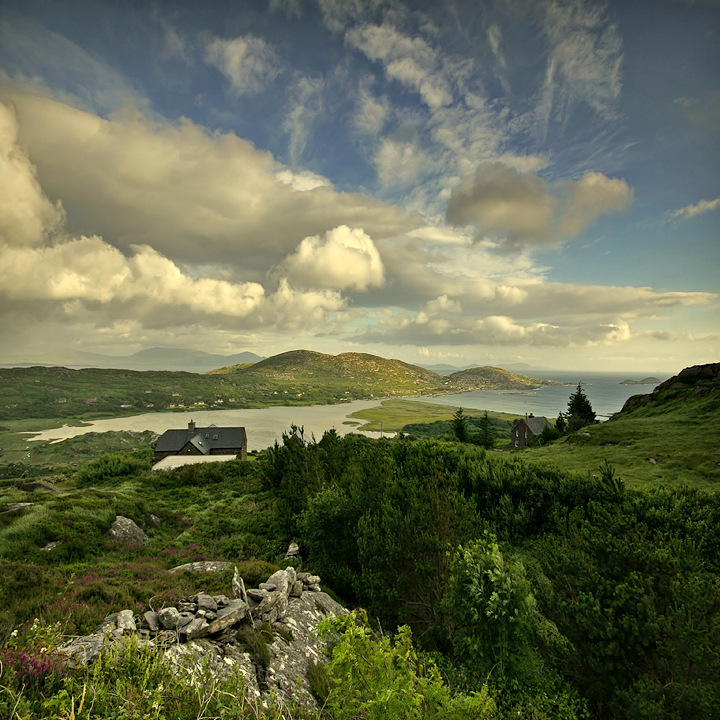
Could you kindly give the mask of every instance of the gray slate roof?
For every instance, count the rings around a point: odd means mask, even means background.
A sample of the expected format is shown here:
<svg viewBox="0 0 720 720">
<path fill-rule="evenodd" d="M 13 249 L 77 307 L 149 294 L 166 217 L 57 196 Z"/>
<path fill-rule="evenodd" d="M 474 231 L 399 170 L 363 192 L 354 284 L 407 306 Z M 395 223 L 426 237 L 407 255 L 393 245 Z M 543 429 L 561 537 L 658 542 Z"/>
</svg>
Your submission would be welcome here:
<svg viewBox="0 0 720 720">
<path fill-rule="evenodd" d="M 189 441 L 203 454 L 207 454 L 214 450 L 239 450 L 244 446 L 245 436 L 245 427 L 219 427 L 212 425 L 204 428 L 197 427 L 192 431 L 185 429 L 180 430 L 172 429 L 165 431 L 158 440 L 155 447 L 155 452 L 166 452 L 175 453 L 180 451 Z"/>
<path fill-rule="evenodd" d="M 550 425 L 550 424 L 546 417 L 536 417 L 532 416 L 521 420 L 516 424 L 514 429 L 517 428 L 520 424 L 525 423 L 529 431 L 535 436 L 540 435 L 544 429 Z"/>
</svg>

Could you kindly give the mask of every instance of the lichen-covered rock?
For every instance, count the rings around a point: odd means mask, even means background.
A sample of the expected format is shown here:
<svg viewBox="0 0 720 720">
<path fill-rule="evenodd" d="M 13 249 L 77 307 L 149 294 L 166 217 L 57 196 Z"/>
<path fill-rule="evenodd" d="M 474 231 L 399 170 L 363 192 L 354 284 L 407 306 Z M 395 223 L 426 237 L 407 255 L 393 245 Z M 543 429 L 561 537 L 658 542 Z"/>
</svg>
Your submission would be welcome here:
<svg viewBox="0 0 720 720">
<path fill-rule="evenodd" d="M 233 590 L 246 597 L 229 600 L 225 595 L 212 596 L 199 592 L 174 606 L 146 612 L 139 624 L 140 643 L 157 648 L 181 672 L 194 676 L 207 671 L 221 678 L 233 673 L 243 675 L 248 698 L 266 707 L 271 705 L 316 707 L 308 680 L 309 668 L 324 658 L 324 645 L 315 635 L 318 622 L 329 615 L 338 615 L 348 611 L 319 589 L 319 577 L 296 573 L 292 566 L 272 574 L 260 588 Z M 98 657 L 106 646 L 120 644 L 139 629 L 132 610 L 123 610 L 106 617 L 93 635 L 73 639 L 58 649 L 70 665 L 86 665 Z M 271 625 L 273 637 L 267 640 L 267 622 Z M 265 650 L 257 652 L 258 642 Z"/>
<path fill-rule="evenodd" d="M 219 561 L 198 561 L 196 562 L 186 563 L 169 570 L 170 573 L 176 573 L 184 571 L 199 572 L 217 572 L 228 569 L 233 566 L 233 562 Z"/>
<path fill-rule="evenodd" d="M 108 533 L 109 536 L 119 542 L 134 544 L 139 543 L 141 544 L 147 542 L 148 538 L 144 531 L 132 520 L 123 516 L 116 516 L 116 517 Z"/>
</svg>

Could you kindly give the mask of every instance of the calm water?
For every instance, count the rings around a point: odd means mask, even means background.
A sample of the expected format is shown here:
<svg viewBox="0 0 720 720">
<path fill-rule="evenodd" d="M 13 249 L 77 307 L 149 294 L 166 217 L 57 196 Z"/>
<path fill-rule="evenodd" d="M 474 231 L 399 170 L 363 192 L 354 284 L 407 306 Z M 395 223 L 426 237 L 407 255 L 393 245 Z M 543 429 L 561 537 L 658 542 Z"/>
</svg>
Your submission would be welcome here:
<svg viewBox="0 0 720 720">
<path fill-rule="evenodd" d="M 651 393 L 655 385 L 620 385 L 624 379 L 639 380 L 643 377 L 634 377 L 625 373 L 621 374 L 584 373 L 576 376 L 571 373 L 546 372 L 542 373 L 538 371 L 531 373 L 533 377 L 571 383 L 571 386 L 545 386 L 536 390 L 524 391 L 507 391 L 497 390 L 477 391 L 436 397 L 429 399 L 433 403 L 518 414 L 532 413 L 537 416 L 556 418 L 559 412 L 567 409 L 568 400 L 578 383 L 582 383 L 583 390 L 600 420 L 606 419 L 612 414 L 620 411 L 625 401 L 632 395 Z M 668 378 L 658 376 L 661 382 Z"/>
<path fill-rule="evenodd" d="M 150 413 L 129 417 L 98 420 L 80 427 L 63 427 L 38 433 L 29 439 L 36 441 L 48 441 L 65 439 L 89 432 L 105 432 L 113 430 L 150 431 L 161 433 L 170 428 L 183 428 L 192 418 L 199 427 L 214 424 L 221 426 L 245 426 L 248 430 L 248 450 L 261 450 L 281 440 L 283 432 L 287 432 L 292 424 L 304 427 L 306 436 L 319 439 L 325 430 L 335 428 L 338 433 L 343 435 L 356 429 L 358 425 L 347 425 L 348 416 L 355 411 L 378 406 L 379 399 L 333 405 L 252 409 L 195 411 L 183 413 Z M 451 395 L 408 399 L 446 405 L 519 414 L 531 413 L 555 418 L 561 410 L 566 410 L 569 396 L 580 381 L 599 419 L 605 419 L 621 409 L 626 399 L 632 395 L 650 393 L 654 385 L 621 385 L 620 381 L 632 376 L 584 373 L 580 375 L 535 372 L 532 376 L 571 383 L 571 386 L 551 386 L 525 392 L 509 391 L 476 391 Z M 373 436 L 378 433 L 366 433 Z"/>
<path fill-rule="evenodd" d="M 331 405 L 296 407 L 276 407 L 257 409 L 237 409 L 196 411 L 181 413 L 149 413 L 128 417 L 97 420 L 80 427 L 65 426 L 41 432 L 28 439 L 35 441 L 48 441 L 65 439 L 90 432 L 102 432 L 122 430 L 139 431 L 149 430 L 160 434 L 170 428 L 184 428 L 191 419 L 200 427 L 214 424 L 220 426 L 243 426 L 247 428 L 248 450 L 259 450 L 273 445 L 275 441 L 282 442 L 282 432 L 289 432 L 291 424 L 304 427 L 305 435 L 309 438 L 313 433 L 318 441 L 325 430 L 333 428 L 343 435 L 355 429 L 360 421 L 354 420 L 355 425 L 344 425 L 350 413 L 363 409 L 378 406 L 378 400 L 370 400 Z M 375 436 L 375 432 L 366 434 Z"/>
</svg>

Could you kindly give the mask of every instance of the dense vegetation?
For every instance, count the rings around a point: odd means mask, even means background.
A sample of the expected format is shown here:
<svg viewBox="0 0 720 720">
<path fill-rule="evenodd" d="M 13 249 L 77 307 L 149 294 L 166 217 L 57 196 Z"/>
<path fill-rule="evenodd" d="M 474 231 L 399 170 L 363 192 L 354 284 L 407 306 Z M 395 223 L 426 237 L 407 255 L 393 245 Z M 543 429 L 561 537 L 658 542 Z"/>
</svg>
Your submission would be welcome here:
<svg viewBox="0 0 720 720">
<path fill-rule="evenodd" d="M 263 407 L 277 405 L 328 404 L 375 397 L 414 396 L 456 392 L 473 389 L 535 387 L 549 382 L 518 375 L 496 368 L 479 368 L 446 377 L 414 365 L 362 353 L 345 353 L 335 356 L 307 351 L 292 351 L 255 363 L 222 368 L 202 375 L 188 372 L 139 371 L 89 368 L 77 370 L 59 367 L 0 368 L 0 408 L 3 421 L 29 418 L 92 418 L 168 410 Z"/>
<path fill-rule="evenodd" d="M 626 486 L 624 470 L 607 460 L 616 448 L 596 442 L 599 433 L 620 433 L 634 442 L 655 431 L 659 446 L 666 442 L 659 422 L 717 427 L 719 393 L 667 388 L 667 395 L 547 445 L 518 453 L 500 453 L 450 439 L 373 439 L 330 432 L 308 446 L 292 434 L 254 460 L 150 472 L 150 449 L 105 453 L 53 477 L 59 492 L 31 492 L 15 478 L 0 479 L 0 716 L 13 718 L 170 717 L 307 717 L 300 711 L 259 712 L 244 700 L 239 684 L 206 677 L 183 683 L 149 652 L 138 650 L 123 658 L 108 657 L 88 671 L 62 669 L 52 651 L 63 634 L 87 633 L 108 613 L 127 607 L 142 611 L 196 591 L 227 592 L 229 575 L 169 574 L 167 569 L 195 559 L 234 560 L 251 586 L 266 578 L 280 563 L 291 538 L 300 541 L 303 567 L 317 573 L 346 605 L 365 609 L 327 630 L 340 633 L 327 666 L 319 666 L 314 686 L 324 708 L 315 718 L 570 718 L 671 720 L 717 717 L 720 682 L 720 499 L 709 472 L 706 484 Z M 115 515 L 131 516 L 151 538 L 143 547 L 118 547 L 106 535 Z M 594 463 L 591 472 L 572 473 L 547 460 L 564 452 Z M 703 464 L 709 452 L 696 440 L 683 462 Z"/>
</svg>

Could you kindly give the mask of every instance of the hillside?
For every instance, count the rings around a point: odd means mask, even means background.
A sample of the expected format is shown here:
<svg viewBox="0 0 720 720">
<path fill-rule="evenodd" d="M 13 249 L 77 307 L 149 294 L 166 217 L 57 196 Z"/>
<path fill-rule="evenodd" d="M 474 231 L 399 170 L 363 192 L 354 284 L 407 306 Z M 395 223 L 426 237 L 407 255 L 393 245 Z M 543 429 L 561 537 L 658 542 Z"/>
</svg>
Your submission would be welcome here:
<svg viewBox="0 0 720 720">
<path fill-rule="evenodd" d="M 562 385 L 563 383 L 550 380 L 541 380 L 518 374 L 503 369 L 490 366 L 484 366 L 452 373 L 448 378 L 458 392 L 468 390 L 492 390 L 496 389 L 521 390 L 550 385 Z"/>
<path fill-rule="evenodd" d="M 530 378 L 497 368 L 487 367 L 461 371 L 447 377 L 415 365 L 363 353 L 342 353 L 336 356 L 305 350 L 294 350 L 250 364 L 243 363 L 217 369 L 205 374 L 165 371 L 144 371 L 95 368 L 74 369 L 55 367 L 0 368 L 0 419 L 8 421 L 30 418 L 94 418 L 173 410 L 247 408 L 283 405 L 329 404 L 376 397 L 424 396 L 487 389 L 526 389 L 555 382 Z"/>
<path fill-rule="evenodd" d="M 707 440 L 720 437 L 720 363 L 689 367 L 657 387 L 652 393 L 633 396 L 627 400 L 622 410 L 606 422 L 584 427 L 578 432 L 543 447 L 534 448 L 529 452 L 533 460 L 552 463 L 567 470 L 594 472 L 606 460 L 617 469 L 619 476 L 628 483 L 647 486 L 684 484 L 711 489 L 720 488 L 720 457 L 715 444 L 708 445 Z"/>
<path fill-rule="evenodd" d="M 631 414 L 638 417 L 665 414 L 672 411 L 687 412 L 688 402 L 699 413 L 711 412 L 720 410 L 720 362 L 693 366 L 684 369 L 677 375 L 658 385 L 652 393 L 632 396 L 625 403 L 620 413 L 614 418 L 625 417 Z"/>
</svg>

